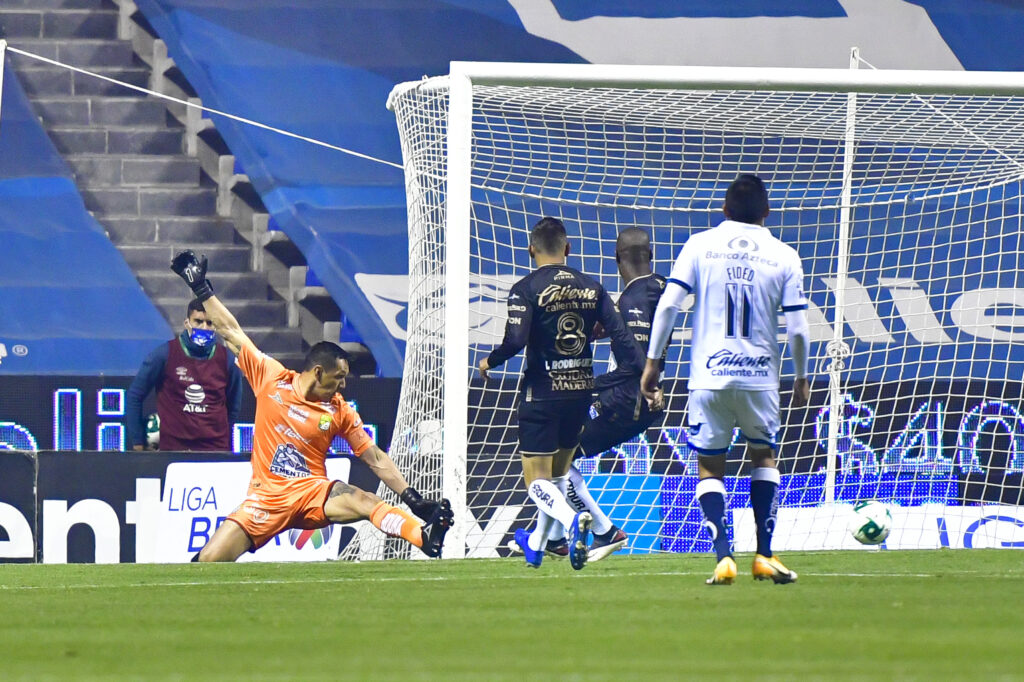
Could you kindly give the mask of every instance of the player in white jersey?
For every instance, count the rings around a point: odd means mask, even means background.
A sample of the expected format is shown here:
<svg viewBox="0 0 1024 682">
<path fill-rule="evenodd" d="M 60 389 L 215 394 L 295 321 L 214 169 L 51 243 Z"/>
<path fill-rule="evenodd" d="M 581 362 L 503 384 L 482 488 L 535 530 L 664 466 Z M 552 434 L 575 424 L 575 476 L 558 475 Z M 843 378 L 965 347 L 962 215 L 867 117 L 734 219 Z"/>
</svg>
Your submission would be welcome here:
<svg viewBox="0 0 1024 682">
<path fill-rule="evenodd" d="M 696 490 L 719 562 L 708 584 L 732 584 L 737 572 L 731 549 L 725 511 L 725 466 L 735 426 L 747 441 L 747 454 L 752 466 L 750 495 L 757 531 L 757 553 L 752 566 L 753 577 L 781 583 L 795 582 L 798 577 L 771 552 L 780 477 L 775 461 L 776 435 L 780 428 L 779 395 L 781 357 L 777 338 L 779 310 L 785 313 L 787 332 L 796 375 L 791 402 L 795 407 L 807 404 L 810 384 L 807 377 L 808 335 L 802 265 L 796 251 L 772 235 L 762 224 L 769 213 L 767 190 L 758 176 L 741 174 L 728 188 L 724 208 L 726 220 L 714 228 L 692 235 L 681 250 L 655 313 L 641 389 L 651 402 L 658 403 L 659 358 L 669 339 L 681 304 L 689 293 L 694 295 L 688 407 L 688 445 L 698 453 L 699 481 Z"/>
</svg>

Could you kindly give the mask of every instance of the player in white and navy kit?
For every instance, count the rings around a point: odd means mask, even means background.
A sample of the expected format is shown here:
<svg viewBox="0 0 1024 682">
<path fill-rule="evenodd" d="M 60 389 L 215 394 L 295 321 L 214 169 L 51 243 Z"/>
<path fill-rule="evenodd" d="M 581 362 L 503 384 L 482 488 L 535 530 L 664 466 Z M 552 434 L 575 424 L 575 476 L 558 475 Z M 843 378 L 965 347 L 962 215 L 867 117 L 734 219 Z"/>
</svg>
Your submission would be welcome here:
<svg viewBox="0 0 1024 682">
<path fill-rule="evenodd" d="M 767 192 L 757 175 L 741 175 L 728 187 L 724 208 L 726 220 L 716 227 L 691 236 L 679 254 L 656 312 L 641 387 L 645 395 L 656 401 L 660 359 L 685 296 L 694 295 L 688 407 L 689 446 L 698 453 L 699 479 L 696 491 L 719 561 L 708 584 L 731 584 L 737 571 L 730 547 L 725 512 L 725 465 L 735 426 L 747 441 L 747 454 L 752 466 L 750 495 L 757 531 L 757 550 L 752 569 L 754 577 L 781 583 L 794 582 L 798 577 L 771 553 L 771 537 L 775 526 L 776 498 L 780 478 L 774 457 L 776 435 L 780 428 L 779 397 L 781 354 L 777 339 L 779 310 L 783 311 L 795 369 L 792 405 L 805 405 L 810 394 L 807 373 L 808 335 L 802 265 L 796 251 L 769 233 L 762 225 L 769 212 Z"/>
</svg>

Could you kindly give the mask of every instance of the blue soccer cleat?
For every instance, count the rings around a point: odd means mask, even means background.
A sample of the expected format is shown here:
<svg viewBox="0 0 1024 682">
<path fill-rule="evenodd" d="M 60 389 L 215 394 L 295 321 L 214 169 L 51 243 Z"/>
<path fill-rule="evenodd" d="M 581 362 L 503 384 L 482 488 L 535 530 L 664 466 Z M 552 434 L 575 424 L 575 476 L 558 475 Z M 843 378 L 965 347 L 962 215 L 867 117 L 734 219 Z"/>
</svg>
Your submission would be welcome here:
<svg viewBox="0 0 1024 682">
<path fill-rule="evenodd" d="M 543 550 L 532 550 L 529 545 L 529 540 L 530 532 L 524 529 L 517 529 L 514 534 L 516 543 L 523 552 L 526 563 L 529 567 L 540 568 L 544 554 Z"/>
<path fill-rule="evenodd" d="M 593 521 L 590 512 L 577 512 L 570 529 L 569 544 L 569 558 L 573 569 L 580 570 L 586 565 L 588 558 L 588 549 L 590 529 Z"/>
</svg>

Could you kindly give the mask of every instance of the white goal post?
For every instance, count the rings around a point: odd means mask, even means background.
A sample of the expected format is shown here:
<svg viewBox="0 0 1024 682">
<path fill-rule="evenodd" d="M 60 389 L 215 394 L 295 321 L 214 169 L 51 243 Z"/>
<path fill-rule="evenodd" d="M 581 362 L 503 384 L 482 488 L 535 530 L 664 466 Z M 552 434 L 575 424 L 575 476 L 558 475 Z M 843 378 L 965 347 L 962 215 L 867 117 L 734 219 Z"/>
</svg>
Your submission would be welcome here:
<svg viewBox="0 0 1024 682">
<path fill-rule="evenodd" d="M 561 217 L 571 233 L 570 265 L 599 278 L 610 292 L 621 291 L 614 263 L 614 237 L 622 227 L 641 226 L 652 234 L 656 271 L 666 275 L 688 234 L 717 224 L 727 183 L 741 172 L 758 173 L 768 184 L 772 209 L 767 226 L 802 254 L 811 304 L 813 397 L 809 409 L 784 410 L 779 457 L 783 478 L 776 546 L 781 550 L 855 547 L 845 528 L 849 507 L 858 499 L 882 499 L 894 509 L 890 547 L 1024 546 L 1024 411 L 1020 384 L 1024 361 L 1024 265 L 1021 261 L 1024 163 L 1024 73 L 469 63 L 453 61 L 449 76 L 396 86 L 389 100 L 401 134 L 409 212 L 410 282 L 405 373 L 391 454 L 422 492 L 451 498 L 457 517 L 444 556 L 502 556 L 512 531 L 533 516 L 519 480 L 514 400 L 521 359 L 509 362 L 488 386 L 474 376 L 475 363 L 501 340 L 507 287 L 529 271 L 525 235 L 543 214 Z M 696 481 L 694 458 L 685 445 L 685 354 L 689 325 L 686 319 L 675 334 L 665 379 L 671 396 L 664 420 L 632 443 L 579 464 L 600 503 L 631 536 L 629 552 L 708 550 L 692 489 Z M 754 538 L 740 444 L 732 448 L 727 484 L 737 550 L 750 550 Z"/>
</svg>

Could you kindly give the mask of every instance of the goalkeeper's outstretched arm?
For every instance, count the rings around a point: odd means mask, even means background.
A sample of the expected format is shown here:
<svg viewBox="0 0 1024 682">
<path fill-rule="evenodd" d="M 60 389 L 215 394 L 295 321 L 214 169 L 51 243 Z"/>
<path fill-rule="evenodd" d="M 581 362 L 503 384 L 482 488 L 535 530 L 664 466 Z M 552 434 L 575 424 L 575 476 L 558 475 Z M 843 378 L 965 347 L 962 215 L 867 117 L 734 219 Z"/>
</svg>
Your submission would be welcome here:
<svg viewBox="0 0 1024 682">
<path fill-rule="evenodd" d="M 231 351 L 237 355 L 243 345 L 255 346 L 251 340 L 241 328 L 237 320 L 222 302 L 215 295 L 203 302 L 208 319 L 212 321 L 215 328 Z"/>
<path fill-rule="evenodd" d="M 186 250 L 177 254 L 170 265 L 171 269 L 182 278 L 203 305 L 206 314 L 231 351 L 237 355 L 242 347 L 246 345 L 255 347 L 253 343 L 242 330 L 237 320 L 222 302 L 214 295 L 212 287 L 206 277 L 208 264 L 206 256 L 198 258 L 192 250 Z"/>
</svg>

